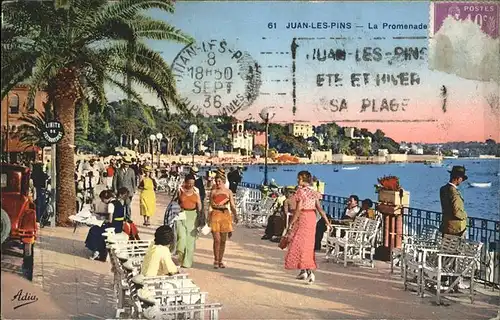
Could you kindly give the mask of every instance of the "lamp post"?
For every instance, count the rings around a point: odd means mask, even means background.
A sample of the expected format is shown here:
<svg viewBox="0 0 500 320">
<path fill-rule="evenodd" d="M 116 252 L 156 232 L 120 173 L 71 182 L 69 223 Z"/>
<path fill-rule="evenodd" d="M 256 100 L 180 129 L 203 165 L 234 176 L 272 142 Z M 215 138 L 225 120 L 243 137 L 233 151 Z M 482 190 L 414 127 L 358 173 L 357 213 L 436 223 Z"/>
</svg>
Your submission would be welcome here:
<svg viewBox="0 0 500 320">
<path fill-rule="evenodd" d="M 171 153 L 171 145 L 172 137 L 168 136 L 165 138 L 167 142 L 166 152 L 167 158 Z"/>
<path fill-rule="evenodd" d="M 264 177 L 264 185 L 268 186 L 268 146 L 269 128 L 269 124 L 270 120 L 276 115 L 273 113 L 271 114 L 268 107 L 262 109 L 259 115 L 264 122 L 265 124 L 265 156 Z"/>
<path fill-rule="evenodd" d="M 194 166 L 195 160 L 194 161 L 195 151 L 195 138 L 196 134 L 198 131 L 198 127 L 194 124 L 193 124 L 189 126 L 189 130 L 192 135 L 192 166 Z"/>
<path fill-rule="evenodd" d="M 134 139 L 133 144 L 134 142 L 134 149 L 136 153 L 137 158 L 139 158 L 139 151 L 138 147 L 139 141 L 138 139 Z"/>
<path fill-rule="evenodd" d="M 149 138 L 150 138 L 151 144 L 150 142 L 151 146 L 151 166 L 154 167 L 154 141 L 156 140 L 156 136 L 153 134 L 151 134 Z"/>
<path fill-rule="evenodd" d="M 160 164 L 161 150 L 161 141 L 163 137 L 163 135 L 162 133 L 158 133 L 157 132 L 156 137 L 158 141 L 158 158 L 157 167 L 160 168 Z"/>
</svg>

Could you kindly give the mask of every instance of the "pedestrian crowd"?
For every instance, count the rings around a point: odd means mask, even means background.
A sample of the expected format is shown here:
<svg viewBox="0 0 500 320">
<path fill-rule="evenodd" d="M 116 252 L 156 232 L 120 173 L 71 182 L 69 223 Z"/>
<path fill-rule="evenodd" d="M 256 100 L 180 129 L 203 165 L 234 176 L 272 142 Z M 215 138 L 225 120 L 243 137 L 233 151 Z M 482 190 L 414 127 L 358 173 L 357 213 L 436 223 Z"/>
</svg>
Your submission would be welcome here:
<svg viewBox="0 0 500 320">
<path fill-rule="evenodd" d="M 77 207 L 79 211 L 85 203 L 94 202 L 96 186 L 100 184 L 105 186 L 94 205 L 94 212 L 105 217 L 106 223 L 99 227 L 92 227 L 86 241 L 86 246 L 93 251 L 92 259 L 106 260 L 104 240 L 102 234 L 105 228 L 114 227 L 116 233 L 125 232 L 138 239 L 136 228 L 123 226 L 131 222 L 131 202 L 138 189 L 140 193 L 140 212 L 146 227 L 151 225 L 151 218 L 156 212 L 157 178 L 174 178 L 182 180 L 165 212 L 164 224 L 155 231 L 155 241 L 145 259 L 144 275 L 157 274 L 173 274 L 180 268 L 191 268 L 193 264 L 196 239 L 203 230 L 207 234 L 211 231 L 213 239 L 214 268 L 227 268 L 224 259 L 226 240 L 232 237 L 233 226 L 237 221 L 235 197 L 238 186 L 242 181 L 243 167 L 232 168 L 227 175 L 223 168 L 201 175 L 197 167 L 190 167 L 184 176 L 185 166 L 174 162 L 154 171 L 148 162 L 123 158 L 105 163 L 102 159 L 78 161 L 75 176 L 75 185 L 77 189 Z M 320 182 L 307 171 L 300 171 L 297 177 L 297 185 L 285 187 L 282 195 L 278 195 L 273 215 L 269 217 L 263 240 L 280 241 L 280 246 L 288 248 L 285 258 L 285 269 L 299 269 L 298 278 L 313 284 L 315 280 L 314 271 L 317 267 L 314 251 L 321 250 L 321 243 L 325 232 L 334 230 L 334 224 L 352 221 L 357 217 L 366 217 L 372 219 L 383 219 L 371 199 L 360 200 L 357 195 L 349 195 L 341 220 L 337 222 L 323 210 L 321 204 L 322 192 Z M 454 166 L 450 172 L 450 181 L 439 190 L 443 216 L 441 227 L 442 234 L 465 236 L 467 216 L 464 207 L 464 200 L 457 186 L 468 179 L 463 166 Z M 50 161 L 45 164 L 34 164 L 32 172 L 33 186 L 37 195 L 37 218 L 43 207 L 45 189 L 50 182 Z M 177 264 L 172 263 L 171 249 L 177 257 Z"/>
<path fill-rule="evenodd" d="M 140 198 L 140 213 L 144 220 L 142 225 L 146 227 L 151 226 L 151 217 L 157 213 L 156 206 L 157 196 L 167 195 L 157 192 L 159 178 L 183 179 L 172 195 L 172 200 L 165 213 L 164 223 L 169 229 L 161 229 L 158 234 L 174 233 L 174 242 L 170 243 L 177 259 L 177 267 L 190 268 L 193 264 L 196 239 L 204 226 L 212 232 L 214 243 L 214 268 L 225 268 L 226 264 L 223 260 L 226 240 L 232 236 L 233 224 L 237 220 L 234 193 L 238 185 L 242 181 L 243 167 L 239 166 L 233 169 L 227 174 L 223 168 L 212 171 L 207 170 L 206 175 L 201 175 L 197 167 L 190 167 L 186 170 L 184 165 L 173 162 L 155 171 L 146 161 L 141 162 L 125 157 L 108 163 L 97 160 L 83 161 L 78 162 L 76 167 L 75 182 L 78 191 L 77 206 L 79 211 L 87 204 L 92 204 L 92 212 L 104 220 L 104 224 L 91 226 L 85 243 L 86 247 L 92 251 L 91 259 L 105 261 L 107 256 L 104 234 L 106 229 L 112 227 L 116 233 L 124 232 L 131 238 L 138 239 L 137 228 L 132 220 L 131 203 L 137 190 Z M 95 200 L 95 191 L 97 185 L 104 185 L 103 190 Z M 151 249 L 157 254 L 164 252 L 156 243 Z M 171 271 L 170 262 L 161 263 L 163 270 Z M 149 265 L 154 261 L 163 261 L 163 259 L 149 258 L 145 260 Z M 128 233 L 136 231 L 134 235 Z M 164 246 L 165 240 L 161 240 Z"/>
</svg>

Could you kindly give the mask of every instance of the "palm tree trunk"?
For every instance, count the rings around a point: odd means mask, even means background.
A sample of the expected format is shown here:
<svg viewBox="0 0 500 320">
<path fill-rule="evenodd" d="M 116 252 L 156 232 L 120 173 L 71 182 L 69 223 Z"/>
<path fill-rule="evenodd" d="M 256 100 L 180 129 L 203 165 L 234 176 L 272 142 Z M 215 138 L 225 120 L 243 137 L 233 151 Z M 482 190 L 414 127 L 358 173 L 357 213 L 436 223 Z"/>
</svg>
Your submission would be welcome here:
<svg viewBox="0 0 500 320">
<path fill-rule="evenodd" d="M 79 97 L 77 72 L 75 68 L 63 68 L 49 85 L 49 93 L 53 98 L 55 111 L 57 120 L 61 123 L 64 129 L 64 133 L 63 137 L 57 145 L 57 149 L 56 153 L 57 159 L 57 164 L 56 164 L 58 180 L 57 187 L 57 199 L 56 203 L 59 225 L 64 226 L 70 226 L 69 216 L 76 213 L 76 202 L 75 181 L 74 176 L 75 172 L 74 151 L 75 121 L 75 113 L 76 103 Z"/>
<path fill-rule="evenodd" d="M 68 218 L 71 215 L 76 213 L 76 198 L 74 174 L 75 170 L 74 161 L 74 151 L 72 146 L 74 142 L 75 101 L 70 98 L 63 98 L 54 102 L 58 119 L 61 123 L 64 129 L 64 136 L 58 144 L 56 149 L 57 163 L 58 186 L 57 211 L 60 225 L 68 225 L 70 222 Z"/>
</svg>

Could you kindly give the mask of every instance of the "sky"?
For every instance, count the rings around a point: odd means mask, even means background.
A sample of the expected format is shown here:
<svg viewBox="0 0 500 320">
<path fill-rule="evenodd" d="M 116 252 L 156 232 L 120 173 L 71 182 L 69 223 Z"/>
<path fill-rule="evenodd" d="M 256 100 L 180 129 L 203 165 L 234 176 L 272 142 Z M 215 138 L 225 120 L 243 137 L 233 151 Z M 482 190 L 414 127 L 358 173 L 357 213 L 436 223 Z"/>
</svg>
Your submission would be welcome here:
<svg viewBox="0 0 500 320">
<path fill-rule="evenodd" d="M 209 114 L 218 114 L 223 110 L 243 120 L 247 119 L 260 120 L 259 114 L 263 108 L 269 108 L 276 122 L 308 121 L 316 124 L 333 121 L 341 125 L 383 130 L 397 141 L 434 142 L 484 140 L 488 138 L 500 140 L 499 113 L 493 113 L 485 98 L 498 91 L 498 82 L 468 80 L 449 72 L 428 69 L 429 50 L 430 2 L 298 2 L 177 1 L 175 14 L 168 15 L 153 11 L 152 16 L 166 21 L 190 35 L 197 41 L 187 49 L 181 44 L 162 41 L 147 41 L 153 49 L 159 51 L 174 70 L 179 93 L 194 110 Z M 391 25 L 412 25 L 415 29 L 392 29 Z M 160 103 L 152 96 L 148 94 L 145 100 L 156 106 Z M 443 85 L 446 90 L 446 112 L 443 112 Z M 323 61 L 318 61 L 326 52 L 333 52 Z M 294 60 L 292 46 L 296 46 Z M 295 104 L 296 113 L 291 112 Z"/>
</svg>

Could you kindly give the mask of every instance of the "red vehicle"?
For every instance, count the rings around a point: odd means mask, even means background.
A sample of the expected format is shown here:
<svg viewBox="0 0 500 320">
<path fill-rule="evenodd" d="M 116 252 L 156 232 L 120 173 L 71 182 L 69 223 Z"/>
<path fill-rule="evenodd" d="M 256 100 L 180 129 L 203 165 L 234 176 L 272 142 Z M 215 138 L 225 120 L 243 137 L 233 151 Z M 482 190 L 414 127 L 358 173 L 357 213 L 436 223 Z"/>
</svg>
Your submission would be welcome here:
<svg viewBox="0 0 500 320">
<path fill-rule="evenodd" d="M 0 166 L 0 184 L 2 223 L 1 227 L 2 239 L 2 243 L 7 238 L 20 241 L 24 244 L 24 256 L 32 256 L 32 248 L 36 238 L 37 230 L 35 205 L 29 193 L 30 169 L 22 166 L 2 163 Z"/>
</svg>

